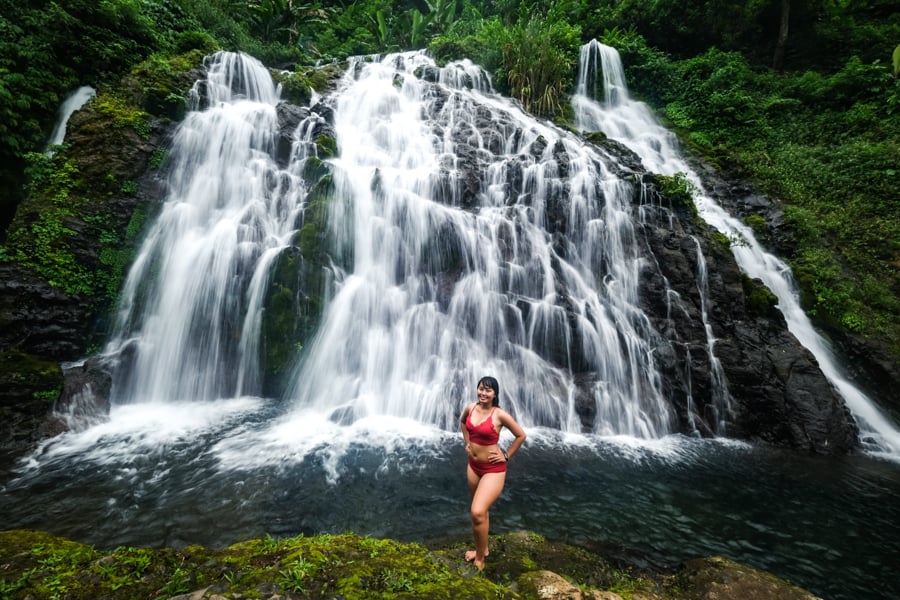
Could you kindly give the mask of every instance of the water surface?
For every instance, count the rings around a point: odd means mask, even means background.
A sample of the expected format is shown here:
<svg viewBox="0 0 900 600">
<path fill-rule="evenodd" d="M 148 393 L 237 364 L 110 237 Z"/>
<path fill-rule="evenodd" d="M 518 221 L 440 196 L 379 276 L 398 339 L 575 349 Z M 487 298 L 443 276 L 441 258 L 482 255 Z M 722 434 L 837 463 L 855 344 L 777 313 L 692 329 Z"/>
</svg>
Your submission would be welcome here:
<svg viewBox="0 0 900 600">
<path fill-rule="evenodd" d="M 19 463 L 0 488 L 0 528 L 37 528 L 106 549 L 121 545 L 181 547 L 196 543 L 219 548 L 249 537 L 346 532 L 425 543 L 469 533 L 461 435 L 406 419 L 380 416 L 341 426 L 313 413 L 281 415 L 262 399 L 244 398 L 196 405 L 151 404 L 114 407 L 111 420 L 80 433 L 64 434 Z M 530 428 L 527 444 L 511 463 L 507 488 L 492 512 L 492 534 L 524 529 L 576 544 L 616 548 L 622 555 L 652 565 L 672 565 L 694 556 L 722 555 L 775 573 L 827 599 L 896 598 L 900 591 L 893 569 L 899 564 L 900 464 L 862 455 L 840 458 L 809 457 L 745 444 L 671 436 L 651 442 L 625 437 L 581 436 Z"/>
</svg>

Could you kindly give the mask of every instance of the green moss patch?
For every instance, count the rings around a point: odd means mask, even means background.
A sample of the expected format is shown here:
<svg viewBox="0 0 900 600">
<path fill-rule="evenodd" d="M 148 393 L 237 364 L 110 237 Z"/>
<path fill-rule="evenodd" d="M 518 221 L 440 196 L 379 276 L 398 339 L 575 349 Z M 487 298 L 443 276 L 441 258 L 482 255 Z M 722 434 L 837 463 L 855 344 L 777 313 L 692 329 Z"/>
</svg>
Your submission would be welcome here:
<svg viewBox="0 0 900 600">
<path fill-rule="evenodd" d="M 52 536 L 42 532 L 20 530 L 0 533 L 0 593 L 3 598 L 70 598 L 149 599 L 166 598 L 201 589 L 227 597 L 267 598 L 276 593 L 298 598 L 342 597 L 347 599 L 410 598 L 515 598 L 514 594 L 485 578 L 466 576 L 420 545 L 364 537 L 353 534 L 300 537 L 277 540 L 270 538 L 251 540 L 217 551 L 195 546 L 179 551 L 168 549 L 154 550 L 126 547 L 105 551 Z"/>
<path fill-rule="evenodd" d="M 182 550 L 121 547 L 106 551 L 33 530 L 0 531 L 0 597 L 4 599 L 167 599 L 190 593 L 192 598 L 342 598 L 346 600 L 377 599 L 535 599 L 547 597 L 540 592 L 541 581 L 557 581 L 583 592 L 583 598 L 613 598 L 655 600 L 718 598 L 722 600 L 809 600 L 814 596 L 767 573 L 721 558 L 693 559 L 679 574 L 653 573 L 625 567 L 614 567 L 606 558 L 585 549 L 547 540 L 534 532 L 519 532 L 490 538 L 490 556 L 483 574 L 463 559 L 469 538 L 446 542 L 430 549 L 420 544 L 373 538 L 352 534 L 304 536 L 279 539 L 269 536 L 241 542 L 218 551 L 195 545 Z"/>
<path fill-rule="evenodd" d="M 58 362 L 44 360 L 29 354 L 14 351 L 0 352 L 0 386 L 5 392 L 0 400 L 0 405 L 18 406 L 20 402 L 28 402 L 34 414 L 43 415 L 50 409 L 58 397 L 63 385 L 63 374 Z"/>
</svg>

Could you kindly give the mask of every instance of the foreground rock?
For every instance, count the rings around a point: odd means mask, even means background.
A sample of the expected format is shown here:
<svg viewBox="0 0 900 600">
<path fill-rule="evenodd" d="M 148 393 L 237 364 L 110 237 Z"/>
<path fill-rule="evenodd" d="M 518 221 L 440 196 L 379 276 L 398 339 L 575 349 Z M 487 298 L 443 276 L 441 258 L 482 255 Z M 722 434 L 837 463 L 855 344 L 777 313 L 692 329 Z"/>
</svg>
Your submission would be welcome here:
<svg viewBox="0 0 900 600">
<path fill-rule="evenodd" d="M 605 557 L 569 545 L 551 542 L 534 533 L 525 532 L 491 537 L 491 557 L 482 576 L 462 558 L 466 542 L 449 542 L 433 548 L 349 534 L 279 539 L 269 538 L 246 541 L 218 551 L 194 545 L 182 550 L 120 547 L 107 552 L 40 532 L 19 530 L 0 532 L 0 587 L 4 599 L 66 598 L 71 599 L 150 599 L 189 600 L 237 598 L 293 599 L 310 598 L 411 598 L 575 600 L 675 600 L 815 600 L 815 596 L 772 575 L 722 558 L 693 559 L 675 573 L 647 572 L 613 566 Z"/>
</svg>

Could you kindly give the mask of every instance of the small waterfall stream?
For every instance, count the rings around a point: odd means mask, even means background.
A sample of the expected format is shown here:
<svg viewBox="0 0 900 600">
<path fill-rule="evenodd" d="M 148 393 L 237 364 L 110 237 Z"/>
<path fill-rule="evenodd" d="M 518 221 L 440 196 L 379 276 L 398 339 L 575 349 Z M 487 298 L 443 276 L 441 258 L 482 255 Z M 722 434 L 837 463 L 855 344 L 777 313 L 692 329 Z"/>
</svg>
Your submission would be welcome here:
<svg viewBox="0 0 900 600">
<path fill-rule="evenodd" d="M 766 251 L 756 239 L 751 228 L 729 214 L 705 193 L 701 180 L 680 154 L 675 136 L 658 123 L 646 105 L 629 97 L 621 60 L 616 50 L 594 40 L 581 48 L 581 66 L 577 91 L 572 100 L 579 131 L 600 131 L 628 146 L 640 156 L 647 170 L 665 175 L 685 174 L 697 188 L 695 203 L 701 217 L 714 228 L 730 238 L 745 241 L 731 248 L 741 269 L 751 277 L 760 279 L 779 299 L 779 308 L 785 316 L 790 331 L 816 357 L 823 372 L 841 394 L 857 421 L 863 446 L 870 452 L 896 458 L 900 455 L 900 431 L 878 408 L 875 404 L 846 377 L 825 339 L 815 330 L 799 303 L 799 295 L 788 266 L 781 260 Z M 595 84 L 602 69 L 603 90 L 597 90 Z"/>
<path fill-rule="evenodd" d="M 72 114 L 84 106 L 89 100 L 95 96 L 96 90 L 90 86 L 81 86 L 69 95 L 60 107 L 58 119 L 47 144 L 47 153 L 52 152 L 53 146 L 62 144 L 65 138 L 68 122 Z"/>
</svg>

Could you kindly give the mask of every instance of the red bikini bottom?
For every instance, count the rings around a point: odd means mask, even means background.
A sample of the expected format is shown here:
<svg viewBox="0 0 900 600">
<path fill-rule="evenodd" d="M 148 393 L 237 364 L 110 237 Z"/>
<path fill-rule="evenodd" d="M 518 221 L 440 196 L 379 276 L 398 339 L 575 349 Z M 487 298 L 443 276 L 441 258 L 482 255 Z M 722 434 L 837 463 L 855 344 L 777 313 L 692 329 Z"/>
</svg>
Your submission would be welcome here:
<svg viewBox="0 0 900 600">
<path fill-rule="evenodd" d="M 507 470 L 506 462 L 500 462 L 496 463 L 476 461 L 473 458 L 469 457 L 468 464 L 476 474 L 480 477 L 488 473 L 505 473 Z"/>
</svg>

